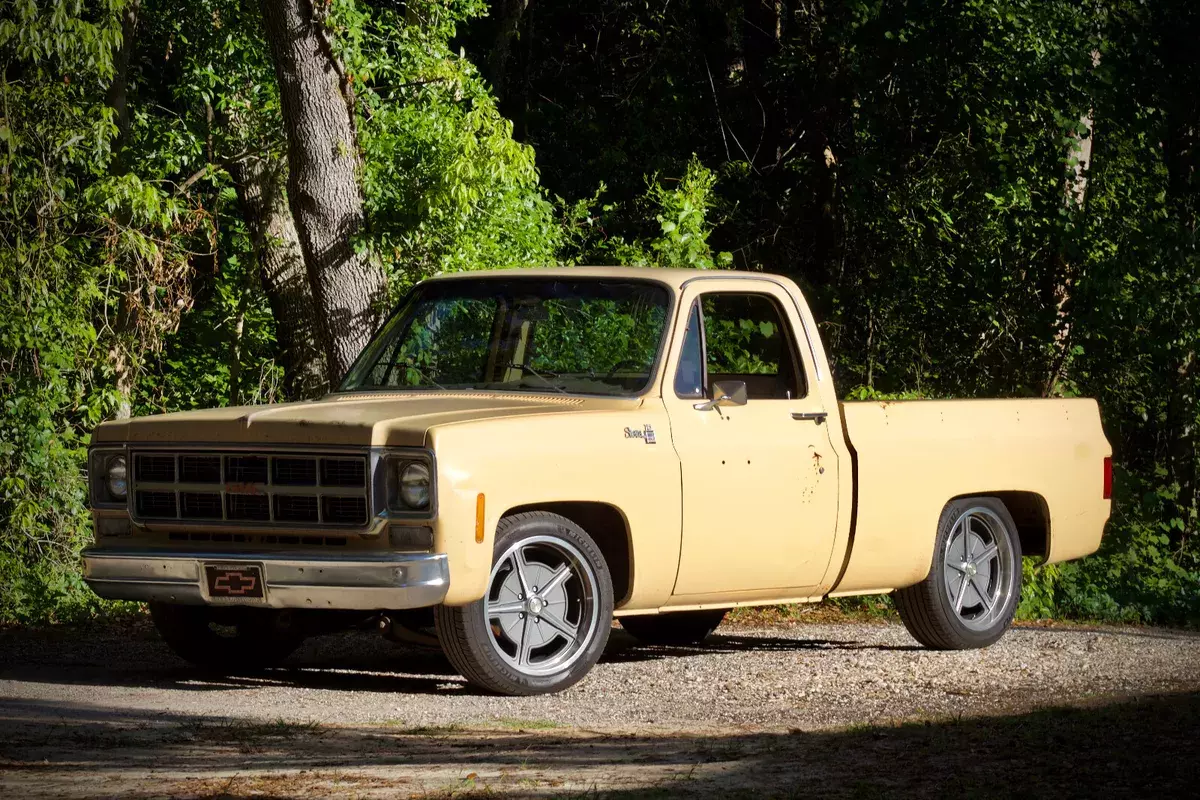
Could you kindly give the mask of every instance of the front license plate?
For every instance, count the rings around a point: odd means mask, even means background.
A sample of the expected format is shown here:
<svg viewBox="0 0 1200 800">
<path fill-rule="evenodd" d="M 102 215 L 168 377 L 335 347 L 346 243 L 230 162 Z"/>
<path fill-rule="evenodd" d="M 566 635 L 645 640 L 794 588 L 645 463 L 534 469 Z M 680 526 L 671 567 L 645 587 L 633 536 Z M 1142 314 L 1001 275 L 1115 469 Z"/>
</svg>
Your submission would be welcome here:
<svg viewBox="0 0 1200 800">
<path fill-rule="evenodd" d="M 212 600 L 233 600 L 247 602 L 265 602 L 265 591 L 262 578 L 262 568 L 258 565 L 234 564 L 205 564 L 204 569 L 208 593 Z"/>
</svg>

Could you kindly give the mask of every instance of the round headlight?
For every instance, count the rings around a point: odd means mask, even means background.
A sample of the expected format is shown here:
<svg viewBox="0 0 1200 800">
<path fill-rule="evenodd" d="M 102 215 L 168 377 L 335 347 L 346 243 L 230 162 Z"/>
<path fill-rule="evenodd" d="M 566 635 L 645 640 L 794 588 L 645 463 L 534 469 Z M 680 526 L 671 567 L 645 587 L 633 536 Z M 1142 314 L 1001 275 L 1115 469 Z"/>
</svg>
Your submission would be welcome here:
<svg viewBox="0 0 1200 800">
<path fill-rule="evenodd" d="M 424 509 L 429 506 L 430 498 L 430 471 L 428 466 L 422 463 L 412 462 L 404 466 L 400 479 L 400 497 L 404 504 L 410 508 L 417 509 Z"/>
<path fill-rule="evenodd" d="M 107 490 L 112 498 L 122 500 L 126 498 L 128 486 L 126 462 L 124 456 L 115 456 L 107 461 L 105 479 Z"/>
</svg>

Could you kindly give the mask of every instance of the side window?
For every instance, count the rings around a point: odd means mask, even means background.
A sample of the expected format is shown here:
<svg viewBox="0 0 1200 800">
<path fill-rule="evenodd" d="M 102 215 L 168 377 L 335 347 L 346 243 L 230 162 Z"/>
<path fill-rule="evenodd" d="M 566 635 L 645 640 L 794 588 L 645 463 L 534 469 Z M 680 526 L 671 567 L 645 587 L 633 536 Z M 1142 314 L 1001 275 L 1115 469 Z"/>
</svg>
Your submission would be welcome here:
<svg viewBox="0 0 1200 800">
<path fill-rule="evenodd" d="M 749 399 L 782 399 L 803 397 L 808 391 L 798 365 L 786 321 L 776 301 L 767 294 L 752 294 L 715 293 L 703 296 L 702 303 L 708 377 L 709 383 L 724 380 L 739 380 L 745 382 Z"/>
<path fill-rule="evenodd" d="M 705 388 L 703 378 L 703 350 L 698 306 L 692 306 L 682 346 L 674 387 L 677 396 L 685 398 L 700 398 L 705 396 Z"/>
</svg>

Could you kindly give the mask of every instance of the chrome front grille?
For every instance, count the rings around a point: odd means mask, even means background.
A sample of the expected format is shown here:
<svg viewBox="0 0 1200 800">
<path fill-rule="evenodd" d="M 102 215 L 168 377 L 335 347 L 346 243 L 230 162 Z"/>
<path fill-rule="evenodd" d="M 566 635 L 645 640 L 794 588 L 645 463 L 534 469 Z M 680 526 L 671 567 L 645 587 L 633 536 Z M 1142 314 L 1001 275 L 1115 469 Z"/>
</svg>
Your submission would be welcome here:
<svg viewBox="0 0 1200 800">
<path fill-rule="evenodd" d="M 222 501 L 220 492 L 180 492 L 180 517 L 187 519 L 222 519 Z"/>
<path fill-rule="evenodd" d="M 315 460 L 307 458 L 291 457 L 278 457 L 273 460 L 273 481 L 278 485 L 293 485 L 300 486 L 316 484 L 317 466 Z"/>
<path fill-rule="evenodd" d="M 180 481 L 186 483 L 221 483 L 221 472 L 222 457 L 218 455 L 193 455 L 183 454 L 179 456 L 180 474 Z"/>
<path fill-rule="evenodd" d="M 370 514 L 367 456 L 349 453 L 314 454 L 286 452 L 132 451 L 133 469 L 133 512 L 138 519 L 150 522 L 169 521 L 215 523 L 244 526 L 268 526 L 361 528 L 368 525 Z"/>
<path fill-rule="evenodd" d="M 359 486 L 365 484 L 365 462 L 345 459 L 323 459 L 320 464 L 321 484 L 329 486 Z"/>
<path fill-rule="evenodd" d="M 303 496 L 279 495 L 274 498 L 275 506 L 275 520 L 292 522 L 311 519 L 317 517 L 318 498 L 314 496 Z"/>
<path fill-rule="evenodd" d="M 175 464 L 175 459 L 173 455 L 154 454 L 143 454 L 136 462 L 136 478 L 140 481 L 173 483 L 176 479 Z"/>
<path fill-rule="evenodd" d="M 225 473 L 227 481 L 239 483 L 262 484 L 268 483 L 268 457 L 257 455 L 225 456 Z"/>
</svg>

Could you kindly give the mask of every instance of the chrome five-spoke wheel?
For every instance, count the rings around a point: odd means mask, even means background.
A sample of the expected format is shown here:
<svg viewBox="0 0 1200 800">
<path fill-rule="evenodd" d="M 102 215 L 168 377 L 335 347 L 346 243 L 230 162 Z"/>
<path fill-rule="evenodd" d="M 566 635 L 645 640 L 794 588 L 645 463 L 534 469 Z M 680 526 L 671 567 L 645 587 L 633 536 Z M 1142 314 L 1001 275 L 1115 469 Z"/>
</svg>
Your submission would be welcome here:
<svg viewBox="0 0 1200 800">
<path fill-rule="evenodd" d="M 1012 549 L 1004 546 L 1008 534 L 1005 524 L 993 510 L 978 505 L 968 510 L 957 519 L 946 542 L 943 557 L 946 589 L 955 613 L 965 625 L 973 630 L 986 630 L 993 624 L 998 614 L 1006 609 L 1008 596 L 1013 587 L 1012 574 L 1014 569 Z"/>
<path fill-rule="evenodd" d="M 1021 593 L 1021 548 L 1016 526 L 1005 504 L 996 497 L 974 497 L 952 501 L 943 510 L 937 532 L 933 560 L 928 576 L 920 583 L 896 591 L 894 596 L 897 609 L 909 632 L 921 643 L 937 649 L 962 649 L 982 647 L 997 641 L 1011 624 Z"/>
<path fill-rule="evenodd" d="M 514 667 L 529 675 L 546 675 L 565 669 L 583 653 L 597 626 L 597 581 L 595 573 L 581 553 L 567 541 L 547 536 L 534 536 L 512 545 L 499 559 L 492 572 L 485 606 L 491 640 L 500 656 Z"/>
<path fill-rule="evenodd" d="M 609 569 L 597 544 L 580 526 L 566 518 L 547 511 L 518 513 L 501 519 L 496 531 L 493 560 L 485 596 L 464 606 L 441 606 L 434 610 L 438 637 L 447 658 L 472 684 L 502 694 L 525 695 L 561 691 L 578 681 L 594 666 L 607 642 L 612 623 L 613 593 Z"/>
</svg>

